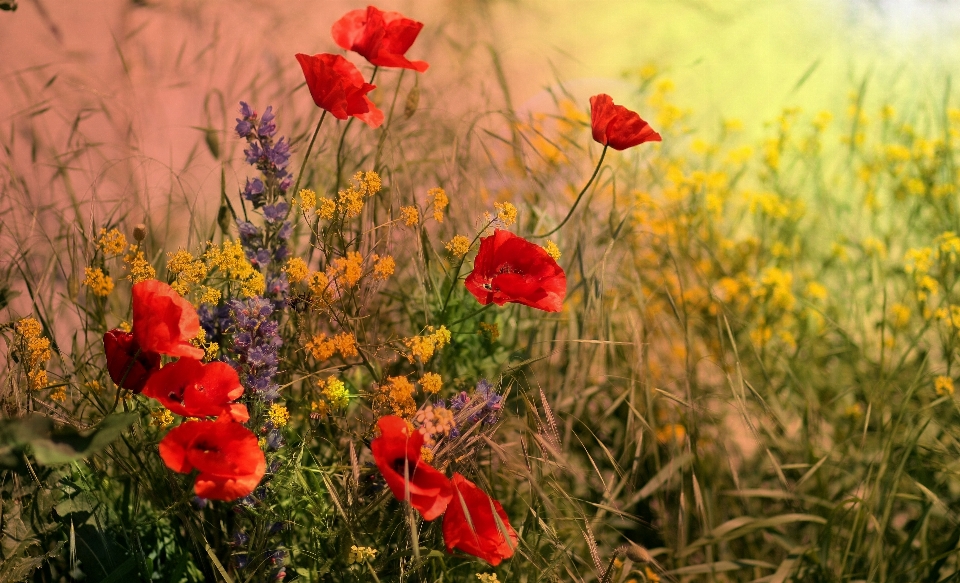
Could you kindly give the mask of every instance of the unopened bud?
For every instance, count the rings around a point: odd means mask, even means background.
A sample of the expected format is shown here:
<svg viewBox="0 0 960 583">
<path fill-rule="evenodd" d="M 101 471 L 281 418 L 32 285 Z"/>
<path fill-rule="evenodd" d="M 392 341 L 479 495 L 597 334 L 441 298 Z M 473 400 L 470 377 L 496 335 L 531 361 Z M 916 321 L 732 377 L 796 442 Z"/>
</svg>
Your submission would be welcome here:
<svg viewBox="0 0 960 583">
<path fill-rule="evenodd" d="M 420 96 L 420 91 L 419 86 L 417 83 L 407 96 L 405 104 L 404 113 L 405 118 L 408 119 L 415 113 L 418 107 Z"/>
<path fill-rule="evenodd" d="M 137 242 L 141 242 L 145 239 L 146 235 L 146 226 L 144 223 L 140 223 L 135 226 L 133 233 L 134 238 Z"/>
</svg>

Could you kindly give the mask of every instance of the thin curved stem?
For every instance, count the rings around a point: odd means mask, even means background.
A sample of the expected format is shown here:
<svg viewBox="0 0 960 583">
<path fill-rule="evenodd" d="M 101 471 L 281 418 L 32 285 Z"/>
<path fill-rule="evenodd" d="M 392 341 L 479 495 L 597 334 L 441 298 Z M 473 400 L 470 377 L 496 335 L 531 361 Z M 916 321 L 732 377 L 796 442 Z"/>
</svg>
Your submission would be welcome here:
<svg viewBox="0 0 960 583">
<path fill-rule="evenodd" d="M 546 233 L 531 236 L 530 238 L 543 238 L 552 235 L 564 226 L 572 216 L 580 201 L 597 176 L 602 165 L 608 145 L 605 145 L 602 151 L 596 167 L 592 175 L 589 180 L 580 192 L 571 208 L 566 216 L 557 227 Z"/>
<path fill-rule="evenodd" d="M 299 192 L 299 188 L 306 164 L 314 145 L 316 139 L 323 122 L 328 111 L 324 110 L 319 120 L 301 164 L 298 174 L 296 182 L 292 191 L 294 196 Z"/>
</svg>

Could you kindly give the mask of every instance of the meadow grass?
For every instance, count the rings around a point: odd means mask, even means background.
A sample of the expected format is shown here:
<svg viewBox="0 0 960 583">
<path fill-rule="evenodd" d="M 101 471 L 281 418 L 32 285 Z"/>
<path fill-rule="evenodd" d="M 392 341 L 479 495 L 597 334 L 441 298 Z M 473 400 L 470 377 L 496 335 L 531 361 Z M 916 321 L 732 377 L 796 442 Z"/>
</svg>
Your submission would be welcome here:
<svg viewBox="0 0 960 583">
<path fill-rule="evenodd" d="M 105 373 L 101 334 L 130 318 L 130 250 L 110 254 L 100 232 L 116 228 L 131 242 L 143 215 L 145 236 L 134 244 L 162 280 L 182 283 L 195 301 L 208 285 L 238 295 L 241 281 L 181 278 L 167 254 L 183 249 L 196 261 L 208 242 L 219 245 L 238 239 L 233 217 L 247 210 L 238 195 L 246 174 L 232 130 L 233 106 L 217 98 L 209 126 L 198 133 L 182 170 L 71 135 L 65 143 L 28 130 L 43 105 L 16 115 L 7 138 L 2 216 L 4 337 L 2 477 L 2 580 L 268 580 L 339 581 L 467 581 L 492 572 L 502 581 L 942 581 L 957 577 L 959 537 L 953 354 L 960 322 L 956 149 L 960 117 L 950 95 L 898 112 L 895 104 L 868 107 L 869 80 L 852 88 L 848 111 L 808 112 L 790 108 L 764 126 L 762 140 L 749 144 L 737 119 L 694 128 L 673 84 L 650 66 L 626 74 L 663 144 L 609 155 L 574 219 L 553 237 L 569 281 L 564 311 L 548 316 L 519 305 L 482 309 L 461 286 L 473 254 L 462 260 L 445 247 L 457 234 L 473 239 L 509 201 L 519 209 L 519 221 L 507 226 L 525 237 L 550 230 L 565 215 L 600 152 L 590 138 L 588 109 L 557 85 L 554 110 L 526 116 L 499 105 L 463 119 L 447 120 L 421 105 L 444 96 L 409 73 L 378 72 L 387 128 L 374 133 L 355 123 L 323 126 L 303 183 L 333 201 L 358 170 L 379 172 L 385 188 L 365 203 L 359 216 L 315 220 L 298 205 L 292 251 L 319 274 L 355 250 L 367 259 L 360 284 L 331 299 L 304 283 L 294 289 L 305 305 L 280 320 L 283 403 L 290 414 L 267 493 L 252 502 L 195 504 L 190 480 L 167 470 L 155 452 L 168 420 L 155 402 L 117 390 Z M 394 377 L 421 378 L 426 371 L 441 374 L 446 398 L 489 378 L 506 400 L 498 424 L 476 424 L 435 451 L 434 465 L 467 474 L 502 504 L 521 540 L 515 556 L 494 569 L 466 556 L 444 554 L 439 522 L 425 523 L 379 484 L 368 450 L 378 388 Z M 281 84 L 272 90 L 281 132 L 292 140 L 296 167 L 319 115 L 292 103 L 307 93 Z M 140 199 L 100 198 L 101 187 L 78 193 L 73 181 L 87 172 L 118 185 L 166 185 Z M 97 451 L 76 436 L 123 412 L 138 420 Z M 320 334 L 353 334 L 360 355 L 316 358 L 308 346 Z M 33 450 L 24 450 L 12 422 L 34 412 L 52 418 L 58 426 L 33 434 Z M 334 409 L 315 383 L 331 376 L 342 381 L 352 397 L 347 409 Z M 441 324 L 453 334 L 432 358 L 406 357 Z M 69 444 L 70 463 L 41 462 L 50 442 Z M 373 273 L 372 253 L 395 258 L 395 271 L 382 280 Z M 35 317 L 43 332 L 32 337 L 14 330 L 22 317 Z M 510 92 L 493 56 L 497 105 Z M 444 187 L 451 200 L 435 219 L 434 187 Z M 250 403 L 258 423 L 272 418 L 270 407 Z M 98 268 L 115 283 L 110 290 L 85 269 Z M 374 549 L 375 557 L 356 561 L 352 546 Z M 413 206 L 420 219 L 407 226 L 400 209 Z M 64 114 L 64 127 L 78 127 L 81 113 Z M 46 181 L 26 179 L 42 165 Z M 420 390 L 417 406 L 434 399 Z"/>
</svg>

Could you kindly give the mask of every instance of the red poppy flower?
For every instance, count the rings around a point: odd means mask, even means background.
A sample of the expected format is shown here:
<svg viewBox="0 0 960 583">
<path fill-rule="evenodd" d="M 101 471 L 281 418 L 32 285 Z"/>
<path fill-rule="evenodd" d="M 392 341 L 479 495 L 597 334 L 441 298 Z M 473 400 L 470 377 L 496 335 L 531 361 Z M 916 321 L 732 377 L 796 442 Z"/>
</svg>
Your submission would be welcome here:
<svg viewBox="0 0 960 583">
<path fill-rule="evenodd" d="M 398 12 L 384 12 L 371 5 L 367 8 L 350 11 L 335 23 L 332 28 L 332 35 L 336 43 L 342 48 L 356 52 L 366 58 L 370 63 L 378 66 L 403 68 L 424 72 L 429 66 L 425 61 L 410 61 L 403 55 L 413 43 L 423 27 L 422 23 L 406 18 Z"/>
<path fill-rule="evenodd" d="M 133 323 L 132 332 L 136 341 L 143 351 L 181 357 L 199 359 L 203 357 L 204 351 L 190 343 L 191 339 L 198 336 L 200 329 L 199 319 L 195 308 L 189 301 L 183 298 L 168 285 L 157 280 L 147 280 L 133 285 Z"/>
<path fill-rule="evenodd" d="M 410 429 L 406 421 L 396 416 L 385 416 L 377 420 L 381 435 L 372 441 L 370 446 L 376 463 L 392 492 L 398 500 L 408 499 L 413 507 L 420 512 L 425 520 L 432 520 L 444 512 L 452 496 L 449 479 L 442 473 L 421 460 L 421 448 L 425 439 L 421 433 Z"/>
<path fill-rule="evenodd" d="M 173 413 L 189 417 L 202 417 L 226 415 L 235 421 L 244 422 L 250 418 L 245 405 L 232 402 L 243 394 L 243 389 L 236 371 L 224 362 L 213 362 L 205 364 L 193 359 L 182 358 L 165 366 L 147 380 L 143 394 L 158 400 Z"/>
<path fill-rule="evenodd" d="M 454 496 L 444 516 L 442 528 L 447 552 L 450 553 L 455 548 L 482 559 L 496 567 L 502 560 L 512 556 L 517 545 L 518 538 L 499 502 L 493 500 L 475 484 L 458 473 L 454 473 L 451 483 L 454 491 Z"/>
<path fill-rule="evenodd" d="M 266 470 L 265 458 L 255 435 L 243 425 L 226 419 L 215 421 L 188 421 L 171 430 L 159 444 L 160 455 L 167 467 L 179 473 L 188 473 L 195 469 L 200 471 L 195 481 L 195 489 L 197 496 L 210 499 L 233 500 L 250 494 L 259 483 Z"/>
<path fill-rule="evenodd" d="M 353 115 L 374 129 L 383 123 L 384 115 L 366 95 L 377 86 L 364 82 L 362 74 L 354 65 L 340 55 L 322 54 L 312 56 L 297 53 L 296 57 L 301 66 L 311 95 L 316 105 L 329 112 L 342 121 Z"/>
<path fill-rule="evenodd" d="M 104 333 L 103 341 L 109 375 L 115 384 L 135 393 L 141 392 L 150 375 L 160 369 L 160 354 L 143 351 L 137 343 L 132 333 L 117 329 Z"/>
<path fill-rule="evenodd" d="M 465 281 L 466 287 L 483 306 L 493 302 L 499 305 L 509 302 L 518 303 L 550 312 L 560 312 L 566 292 L 566 277 L 562 269 L 552 257 L 541 247 L 509 232 L 497 229 L 492 236 L 482 238 L 474 268 Z"/>
<path fill-rule="evenodd" d="M 590 98 L 592 131 L 594 140 L 601 144 L 609 146 L 617 150 L 623 150 L 650 141 L 662 141 L 661 135 L 656 132 L 636 113 L 623 106 L 615 105 L 611 97 L 605 94 L 600 94 Z"/>
</svg>

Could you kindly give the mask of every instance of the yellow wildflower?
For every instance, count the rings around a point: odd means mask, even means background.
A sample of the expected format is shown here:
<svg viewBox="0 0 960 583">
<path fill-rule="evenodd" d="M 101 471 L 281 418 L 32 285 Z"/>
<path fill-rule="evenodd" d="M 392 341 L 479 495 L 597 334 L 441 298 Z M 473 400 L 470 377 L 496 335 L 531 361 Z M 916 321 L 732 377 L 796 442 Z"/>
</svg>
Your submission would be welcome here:
<svg viewBox="0 0 960 583">
<path fill-rule="evenodd" d="M 395 261 L 392 256 L 388 255 L 377 260 L 374 267 L 374 275 L 377 280 L 386 280 L 395 272 Z"/>
<path fill-rule="evenodd" d="M 480 583 L 500 583 L 497 573 L 476 573 L 477 577 Z"/>
<path fill-rule="evenodd" d="M 35 390 L 45 387 L 48 383 L 48 375 L 43 365 L 52 357 L 51 344 L 49 339 L 42 336 L 42 327 L 38 321 L 31 317 L 20 319 L 15 326 L 17 337 L 15 341 L 15 348 L 26 370 L 29 388 Z"/>
<path fill-rule="evenodd" d="M 561 256 L 561 252 L 556 244 L 552 241 L 548 240 L 543 247 L 549 256 L 555 260 L 558 260 Z"/>
<path fill-rule="evenodd" d="M 114 287 L 114 283 L 111 277 L 107 275 L 99 268 L 86 267 L 85 270 L 85 277 L 83 284 L 88 287 L 93 294 L 97 296 L 104 297 L 110 294 Z"/>
<path fill-rule="evenodd" d="M 328 415 L 330 411 L 329 407 L 325 401 L 311 401 L 311 418 L 322 418 Z"/>
<path fill-rule="evenodd" d="M 156 278 L 156 271 L 145 258 L 142 250 L 137 247 L 131 247 L 130 252 L 123 258 L 129 273 L 126 278 L 135 284 L 147 280 Z"/>
<path fill-rule="evenodd" d="M 49 395 L 49 398 L 54 401 L 60 402 L 64 402 L 67 397 L 66 390 L 65 386 L 61 385 L 53 390 Z"/>
<path fill-rule="evenodd" d="M 445 246 L 446 249 L 457 258 L 463 258 L 468 252 L 470 248 L 470 241 L 466 236 L 460 235 L 455 235 Z"/>
<path fill-rule="evenodd" d="M 312 294 L 319 299 L 326 300 L 330 297 L 330 281 L 327 275 L 322 272 L 315 272 L 310 276 L 309 283 L 309 287 Z"/>
<path fill-rule="evenodd" d="M 438 373 L 427 372 L 418 381 L 422 389 L 425 393 L 434 394 L 438 393 L 442 387 L 442 378 Z"/>
<path fill-rule="evenodd" d="M 439 187 L 428 190 L 427 195 L 433 207 L 433 216 L 436 221 L 442 223 L 444 219 L 443 212 L 449 204 L 449 199 L 444 189 Z"/>
<path fill-rule="evenodd" d="M 109 232 L 101 227 L 97 241 L 97 246 L 105 256 L 115 256 L 123 253 L 127 247 L 128 243 L 124 234 L 117 229 L 111 229 Z"/>
<path fill-rule="evenodd" d="M 254 272 L 249 279 L 244 280 L 241 284 L 241 294 L 246 297 L 251 297 L 261 295 L 263 294 L 266 288 L 266 283 L 264 275 L 259 272 Z"/>
<path fill-rule="evenodd" d="M 218 289 L 207 286 L 199 286 L 198 291 L 196 304 L 198 305 L 206 303 L 213 304 L 217 304 L 221 298 L 222 292 Z"/>
<path fill-rule="evenodd" d="M 678 445 L 682 444 L 686 436 L 686 430 L 684 426 L 680 424 L 668 424 L 657 429 L 656 434 L 657 441 L 662 444 L 668 444 L 672 442 Z"/>
<path fill-rule="evenodd" d="M 827 288 L 818 282 L 812 281 L 806 285 L 806 294 L 809 298 L 819 300 L 825 300 L 828 294 Z"/>
<path fill-rule="evenodd" d="M 151 412 L 151 425 L 161 428 L 164 428 L 170 426 L 174 420 L 172 413 L 166 409 Z"/>
<path fill-rule="evenodd" d="M 500 336 L 498 325 L 496 322 L 492 323 L 480 322 L 479 324 L 480 334 L 487 339 L 491 343 L 496 341 Z"/>
<path fill-rule="evenodd" d="M 331 199 L 327 197 L 321 197 L 319 200 L 319 204 L 316 213 L 321 219 L 329 220 L 333 219 L 337 207 L 335 202 Z"/>
<path fill-rule="evenodd" d="M 291 283 L 298 283 L 303 281 L 308 278 L 309 272 L 306 261 L 299 257 L 290 257 L 287 261 L 283 271 L 287 274 L 288 278 Z"/>
<path fill-rule="evenodd" d="M 354 251 L 350 251 L 345 258 L 337 258 L 332 261 L 332 265 L 333 273 L 337 275 L 342 274 L 344 282 L 351 287 L 357 284 L 362 275 L 362 270 L 363 256 L 358 252 Z"/>
<path fill-rule="evenodd" d="M 346 358 L 358 356 L 358 350 L 355 336 L 351 333 L 342 332 L 333 337 L 332 341 L 337 350 L 343 358 Z"/>
<path fill-rule="evenodd" d="M 118 326 L 121 330 L 128 333 L 132 331 L 132 325 L 127 321 L 121 321 Z"/>
<path fill-rule="evenodd" d="M 768 343 L 772 336 L 772 330 L 767 326 L 759 326 L 750 332 L 750 337 L 753 343 L 759 347 L 763 347 Z"/>
<path fill-rule="evenodd" d="M 434 461 L 434 454 L 433 450 L 427 447 L 421 447 L 420 454 L 421 454 L 421 458 L 425 463 L 430 464 Z"/>
<path fill-rule="evenodd" d="M 283 427 L 288 423 L 290 416 L 288 409 L 282 404 L 275 403 L 270 406 L 267 416 L 270 422 L 277 428 Z"/>
<path fill-rule="evenodd" d="M 348 564 L 363 563 L 374 560 L 378 551 L 369 547 L 352 545 L 348 558 Z"/>
<path fill-rule="evenodd" d="M 322 389 L 322 393 L 329 403 L 334 409 L 343 409 L 347 407 L 349 403 L 350 394 L 345 385 L 342 381 L 334 377 L 330 377 L 325 382 L 321 380 L 316 384 Z"/>
<path fill-rule="evenodd" d="M 648 583 L 660 583 L 661 577 L 654 571 L 653 571 L 649 565 L 644 565 L 644 575 Z"/>
<path fill-rule="evenodd" d="M 191 253 L 185 250 L 180 250 L 173 253 L 168 253 L 167 270 L 172 274 L 177 276 L 171 287 L 181 295 L 186 295 L 189 290 L 190 285 L 196 284 L 203 280 L 207 274 L 207 267 L 203 261 L 195 258 Z"/>
<path fill-rule="evenodd" d="M 723 121 L 723 128 L 725 132 L 731 133 L 735 133 L 743 131 L 744 125 L 742 121 L 738 118 L 730 118 Z"/>
<path fill-rule="evenodd" d="M 934 381 L 936 394 L 939 396 L 949 395 L 953 395 L 955 391 L 954 383 L 952 378 L 948 376 L 937 376 Z"/>
<path fill-rule="evenodd" d="M 395 415 L 406 418 L 411 417 L 416 411 L 416 404 L 413 398 L 413 394 L 415 390 L 414 385 L 404 376 L 387 377 L 386 382 L 377 388 L 373 400 L 374 409 L 382 414 L 388 411 Z"/>
<path fill-rule="evenodd" d="M 359 172 L 354 176 L 354 180 L 361 184 L 366 196 L 372 196 L 378 193 L 382 188 L 382 180 L 378 173 L 374 171 L 368 171 L 364 172 Z"/>
<path fill-rule="evenodd" d="M 518 212 L 516 207 L 511 202 L 506 202 L 502 203 L 494 203 L 494 206 L 497 211 L 497 218 L 505 224 L 503 225 L 510 226 L 516 222 Z"/>
<path fill-rule="evenodd" d="M 409 338 L 403 339 L 403 343 L 411 352 L 406 356 L 411 363 L 417 358 L 422 362 L 428 361 L 437 351 L 450 342 L 451 338 L 450 332 L 443 326 L 436 330 L 431 326 L 427 327 L 428 334 Z"/>
<path fill-rule="evenodd" d="M 907 306 L 901 303 L 895 303 L 891 306 L 892 322 L 893 327 L 897 329 L 904 329 L 908 324 L 911 317 L 911 309 Z"/>
<path fill-rule="evenodd" d="M 338 194 L 337 207 L 345 216 L 345 218 L 355 218 L 361 214 L 364 203 L 364 192 L 352 186 L 346 189 L 340 190 Z"/>
<path fill-rule="evenodd" d="M 414 226 L 418 224 L 420 218 L 418 209 L 414 206 L 402 206 L 400 209 L 400 220 L 407 226 Z"/>
<path fill-rule="evenodd" d="M 306 344 L 305 348 L 313 357 L 318 362 L 322 362 L 332 357 L 337 352 L 337 346 L 332 339 L 328 339 L 324 333 L 318 333 Z"/>
<path fill-rule="evenodd" d="M 315 191 L 308 189 L 301 189 L 299 193 L 299 198 L 297 201 L 300 205 L 302 210 L 305 212 L 309 211 L 315 208 L 317 203 L 317 197 Z"/>
</svg>

